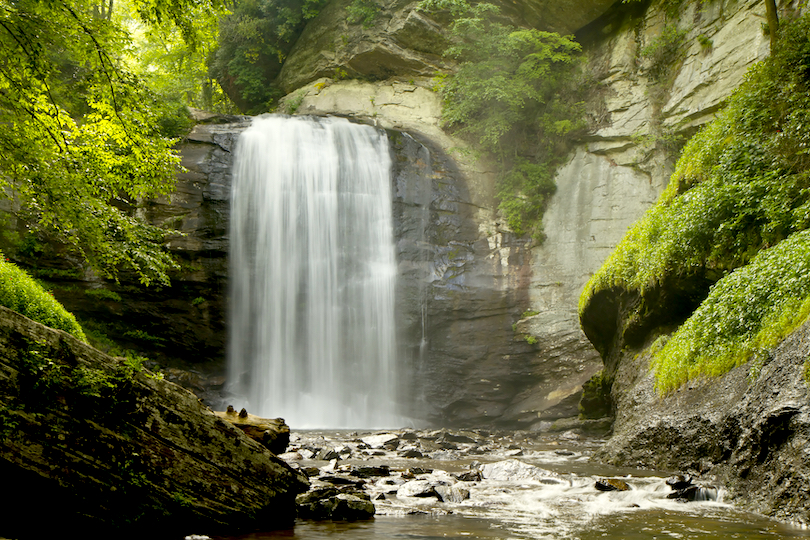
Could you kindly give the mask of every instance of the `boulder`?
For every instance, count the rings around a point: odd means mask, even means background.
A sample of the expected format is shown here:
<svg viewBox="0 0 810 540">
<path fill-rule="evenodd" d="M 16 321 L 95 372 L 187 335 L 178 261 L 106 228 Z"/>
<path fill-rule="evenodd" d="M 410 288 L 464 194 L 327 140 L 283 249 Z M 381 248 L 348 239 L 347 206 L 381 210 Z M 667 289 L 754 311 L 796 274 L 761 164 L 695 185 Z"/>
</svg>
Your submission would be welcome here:
<svg viewBox="0 0 810 540">
<path fill-rule="evenodd" d="M 112 358 L 63 332 L 52 330 L 5 308 L 0 308 L 0 473 L 6 486 L 14 486 L 5 501 L 0 537 L 56 537 L 73 528 L 90 537 L 123 537 L 154 534 L 179 536 L 197 531 L 231 535 L 243 529 L 289 527 L 294 515 L 295 495 L 307 489 L 308 480 L 243 432 L 202 405 L 196 396 L 123 358 Z M 21 519 L 34 507 L 48 509 L 48 519 Z"/>
<path fill-rule="evenodd" d="M 442 502 L 456 503 L 460 503 L 470 498 L 470 492 L 468 489 L 456 486 L 451 486 L 439 485 L 434 488 L 435 493 L 438 495 L 438 499 Z"/>
<path fill-rule="evenodd" d="M 290 431 L 289 427 L 282 418 L 270 419 L 260 417 L 250 414 L 244 409 L 238 414 L 230 405 L 227 411 L 213 413 L 230 422 L 244 432 L 251 438 L 259 442 L 276 454 L 283 454 L 288 446 L 290 437 Z"/>
<path fill-rule="evenodd" d="M 342 493 L 332 487 L 318 488 L 298 496 L 296 500 L 299 518 L 317 520 L 352 521 L 363 519 L 369 519 L 375 514 L 376 510 L 368 495 L 361 492 Z"/>
<path fill-rule="evenodd" d="M 612 478 L 599 478 L 595 483 L 595 488 L 599 491 L 629 491 L 631 488 L 624 480 Z"/>
<path fill-rule="evenodd" d="M 392 433 L 382 433 L 378 434 L 370 435 L 360 439 L 370 448 L 380 448 L 394 446 L 395 449 L 398 443 L 393 442 L 398 440 L 399 436 Z"/>
<path fill-rule="evenodd" d="M 481 476 L 487 480 L 510 481 L 535 480 L 543 483 L 556 484 L 566 483 L 559 474 L 513 459 L 508 460 L 486 464 L 481 467 Z"/>
<path fill-rule="evenodd" d="M 436 486 L 434 482 L 427 480 L 412 480 L 400 486 L 397 492 L 397 497 L 439 497 L 435 489 Z"/>
</svg>

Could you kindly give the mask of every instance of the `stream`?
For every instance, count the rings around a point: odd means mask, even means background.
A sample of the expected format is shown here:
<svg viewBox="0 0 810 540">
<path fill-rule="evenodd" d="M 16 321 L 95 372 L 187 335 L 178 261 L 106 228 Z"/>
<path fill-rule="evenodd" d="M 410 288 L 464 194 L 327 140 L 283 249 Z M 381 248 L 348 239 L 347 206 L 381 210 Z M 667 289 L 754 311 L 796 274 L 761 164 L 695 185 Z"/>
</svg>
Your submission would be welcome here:
<svg viewBox="0 0 810 540">
<path fill-rule="evenodd" d="M 334 484 L 364 492 L 372 500 L 377 511 L 373 519 L 353 521 L 317 521 L 298 519 L 293 529 L 249 534 L 227 539 L 256 540 L 263 539 L 337 540 L 394 539 L 423 540 L 444 538 L 502 540 L 547 539 L 731 539 L 810 538 L 810 530 L 771 520 L 763 516 L 734 509 L 722 487 L 714 485 L 711 478 L 694 478 L 694 484 L 701 487 L 696 501 L 673 498 L 672 473 L 605 466 L 591 461 L 591 456 L 604 441 L 580 436 L 574 432 L 556 433 L 397 430 L 384 432 L 312 431 L 293 433 L 287 453 L 280 456 L 306 471 L 314 487 Z M 595 484 L 608 478 L 626 483 L 626 491 L 600 491 Z"/>
</svg>

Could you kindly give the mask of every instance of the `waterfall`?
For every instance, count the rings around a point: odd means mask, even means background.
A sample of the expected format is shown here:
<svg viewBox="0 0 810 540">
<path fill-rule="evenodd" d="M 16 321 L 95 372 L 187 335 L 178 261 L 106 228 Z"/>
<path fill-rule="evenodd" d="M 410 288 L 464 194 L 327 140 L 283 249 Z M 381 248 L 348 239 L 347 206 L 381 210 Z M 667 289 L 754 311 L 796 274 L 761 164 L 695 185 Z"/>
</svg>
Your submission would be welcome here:
<svg viewBox="0 0 810 540">
<path fill-rule="evenodd" d="M 228 390 L 241 399 L 251 413 L 267 417 L 282 417 L 294 428 L 378 428 L 402 425 L 396 414 L 397 353 L 394 305 L 396 271 L 392 221 L 391 164 L 385 132 L 336 118 L 298 118 L 270 116 L 256 118 L 239 139 L 235 160 L 231 212 L 229 275 L 230 287 Z"/>
</svg>

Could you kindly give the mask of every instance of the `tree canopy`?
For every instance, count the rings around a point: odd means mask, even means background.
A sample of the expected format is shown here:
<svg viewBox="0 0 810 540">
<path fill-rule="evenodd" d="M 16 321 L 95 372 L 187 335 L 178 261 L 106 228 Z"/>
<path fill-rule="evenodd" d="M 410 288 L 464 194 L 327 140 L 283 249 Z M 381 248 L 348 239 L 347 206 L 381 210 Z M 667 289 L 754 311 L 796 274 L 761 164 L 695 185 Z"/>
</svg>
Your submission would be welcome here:
<svg viewBox="0 0 810 540">
<path fill-rule="evenodd" d="M 179 159 L 172 146 L 175 141 L 160 131 L 166 108 L 126 61 L 133 37 L 121 21 L 112 16 L 113 1 L 97 2 L 86 0 L 1 0 L 0 5 L 0 123 L 0 187 L 6 197 L 12 198 L 30 228 L 47 234 L 67 246 L 105 276 L 116 277 L 121 269 L 134 271 L 145 285 L 154 281 L 167 282 L 167 272 L 174 264 L 162 245 L 167 232 L 138 219 L 132 210 L 143 199 L 171 192 Z M 131 0 L 136 19 L 151 29 L 167 24 L 178 31 L 191 51 L 201 43 L 201 16 L 221 8 L 220 0 Z"/>
</svg>

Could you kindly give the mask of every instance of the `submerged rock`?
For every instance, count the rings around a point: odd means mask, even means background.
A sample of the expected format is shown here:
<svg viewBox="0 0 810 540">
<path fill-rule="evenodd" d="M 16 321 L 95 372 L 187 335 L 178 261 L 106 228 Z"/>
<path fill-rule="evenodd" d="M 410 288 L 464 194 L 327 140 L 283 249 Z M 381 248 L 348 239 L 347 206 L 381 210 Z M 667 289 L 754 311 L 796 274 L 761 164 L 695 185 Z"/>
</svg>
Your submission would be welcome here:
<svg viewBox="0 0 810 540">
<path fill-rule="evenodd" d="M 162 536 L 184 536 L 189 530 L 231 534 L 243 529 L 288 527 L 292 524 L 296 494 L 306 490 L 309 481 L 262 445 L 202 405 L 196 396 L 124 359 L 110 357 L 60 331 L 49 329 L 5 308 L 0 308 L 0 473 L 5 486 L 14 486 L 14 497 L 6 497 L 3 515 L 21 518 L 0 520 L 0 536 L 41 538 L 61 536 L 66 529 L 80 530 L 87 537 L 151 536 L 158 530 Z M 48 509 L 48 519 L 21 519 L 30 514 L 32 505 Z"/>
</svg>

